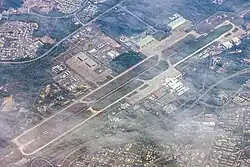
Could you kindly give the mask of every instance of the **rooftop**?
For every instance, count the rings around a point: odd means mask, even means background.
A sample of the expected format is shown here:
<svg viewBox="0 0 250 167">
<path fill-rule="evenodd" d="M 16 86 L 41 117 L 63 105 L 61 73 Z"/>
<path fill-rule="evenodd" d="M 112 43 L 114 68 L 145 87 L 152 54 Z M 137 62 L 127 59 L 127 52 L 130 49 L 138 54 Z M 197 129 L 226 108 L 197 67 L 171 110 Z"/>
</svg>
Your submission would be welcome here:
<svg viewBox="0 0 250 167">
<path fill-rule="evenodd" d="M 145 46 L 151 42 L 155 41 L 155 38 L 151 35 L 149 35 L 143 38 L 138 42 L 137 41 L 137 45 L 141 48 Z"/>
<path fill-rule="evenodd" d="M 188 20 L 184 19 L 186 18 L 180 17 L 175 20 L 169 23 L 168 26 L 172 28 L 172 30 L 176 29 L 177 28 L 183 24 Z"/>
</svg>

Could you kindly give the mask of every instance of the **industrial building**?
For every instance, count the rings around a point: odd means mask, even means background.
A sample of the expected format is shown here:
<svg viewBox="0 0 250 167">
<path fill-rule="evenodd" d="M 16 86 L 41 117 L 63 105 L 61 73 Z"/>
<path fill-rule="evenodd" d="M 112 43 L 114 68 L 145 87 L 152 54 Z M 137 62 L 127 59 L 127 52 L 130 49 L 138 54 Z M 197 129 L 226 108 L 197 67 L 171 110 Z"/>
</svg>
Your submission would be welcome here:
<svg viewBox="0 0 250 167">
<path fill-rule="evenodd" d="M 179 27 L 185 23 L 186 23 L 187 20 L 185 18 L 181 17 L 180 17 L 175 20 L 169 23 L 168 26 L 173 30 Z"/>
<path fill-rule="evenodd" d="M 186 87 L 180 79 L 180 78 L 182 74 L 178 71 L 175 72 L 177 72 L 175 76 L 173 74 L 173 77 L 170 76 L 166 77 L 164 82 L 163 85 L 167 87 L 171 94 L 172 93 L 177 93 L 175 94 L 179 96 L 186 92 L 189 91 L 189 87 Z"/>
<path fill-rule="evenodd" d="M 93 60 L 88 57 L 85 53 L 79 52 L 81 53 L 79 53 L 76 55 L 78 60 L 81 62 L 84 62 L 87 67 L 93 70 L 95 69 L 96 66 L 97 68 L 97 63 Z"/>
<path fill-rule="evenodd" d="M 146 36 L 143 38 L 139 40 L 140 41 L 136 43 L 138 48 L 141 49 L 153 42 L 155 41 L 155 38 L 151 35 L 147 35 L 149 36 Z"/>
<path fill-rule="evenodd" d="M 227 41 L 222 44 L 226 49 L 229 49 L 233 47 L 234 46 L 232 42 L 231 41 Z"/>
</svg>

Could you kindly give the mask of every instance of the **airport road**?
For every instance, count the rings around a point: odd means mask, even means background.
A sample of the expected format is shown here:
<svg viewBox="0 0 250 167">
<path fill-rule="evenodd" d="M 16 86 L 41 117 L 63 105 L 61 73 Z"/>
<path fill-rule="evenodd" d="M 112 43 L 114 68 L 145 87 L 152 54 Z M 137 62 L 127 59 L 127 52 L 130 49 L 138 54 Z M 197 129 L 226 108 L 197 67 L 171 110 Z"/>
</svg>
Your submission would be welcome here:
<svg viewBox="0 0 250 167">
<path fill-rule="evenodd" d="M 166 38 L 159 42 L 154 43 L 148 47 L 143 48 L 139 50 L 142 53 L 147 56 L 149 56 L 155 53 L 159 53 L 160 51 L 160 53 L 164 50 L 171 47 L 172 46 L 176 43 L 180 41 L 189 35 L 193 35 L 194 34 L 192 31 L 188 33 L 184 32 L 179 32 L 174 35 L 174 40 L 172 36 L 170 36 L 167 38 Z"/>
<path fill-rule="evenodd" d="M 87 121 L 93 118 L 105 109 L 103 109 L 89 116 L 89 113 L 86 113 L 86 109 L 83 109 L 78 112 L 77 110 L 75 114 L 69 111 L 73 106 L 80 103 L 82 99 L 85 99 L 89 97 L 94 97 L 93 102 L 89 106 L 90 108 L 92 104 L 97 103 L 99 100 L 104 98 L 108 95 L 105 90 L 105 88 L 110 89 L 112 86 L 114 90 L 111 89 L 110 91 L 117 91 L 112 84 L 110 87 L 110 84 L 115 82 L 116 80 L 120 82 L 119 79 L 127 75 L 132 72 L 130 71 L 136 70 L 140 70 L 140 66 L 146 63 L 158 53 L 159 55 L 159 51 L 153 50 L 155 51 L 147 55 L 147 57 L 139 63 L 128 69 L 105 84 L 94 90 L 79 100 L 77 100 L 65 108 L 53 115 L 43 121 L 14 139 L 13 141 L 19 148 L 23 155 L 30 155 L 34 154 L 68 134 L 73 131 L 79 127 Z M 96 97 L 99 91 L 101 93 L 106 95 L 99 95 Z M 119 87 L 125 83 L 121 82 L 118 86 Z M 74 123 L 71 124 L 72 119 Z M 183 38 L 181 36 L 180 40 Z M 118 102 L 121 98 L 117 100 Z M 116 101 L 109 106 L 115 103 Z M 126 80 L 123 82 L 127 82 Z M 149 65 L 152 66 L 152 64 Z"/>
<path fill-rule="evenodd" d="M 87 121 L 93 118 L 103 111 L 103 110 L 98 111 L 94 113 L 90 113 L 87 109 L 94 105 L 98 104 L 101 100 L 115 92 L 128 84 L 132 80 L 137 76 L 148 69 L 148 67 L 152 66 L 150 59 L 148 57 L 147 61 L 142 61 L 145 63 L 140 63 L 140 65 L 145 68 L 135 68 L 139 66 L 137 66 L 129 71 L 128 72 L 132 71 L 136 69 L 137 74 L 130 78 L 121 82 L 118 80 L 124 76 L 122 75 L 118 77 L 113 81 L 118 81 L 120 85 L 118 85 L 111 90 L 107 93 L 98 95 L 95 100 L 86 107 L 86 104 L 76 103 L 71 104 L 70 106 L 56 114 L 51 117 L 45 121 L 25 132 L 19 136 L 13 141 L 19 148 L 21 152 L 25 155 L 31 155 L 39 151 L 47 146 L 52 143 L 68 134 L 76 129 Z M 109 106 L 116 102 L 117 100 L 108 105 Z M 106 84 L 107 87 L 110 87 L 109 84 Z M 105 88 L 103 85 L 102 89 Z M 158 60 L 156 58 L 156 63 Z M 149 64 L 147 65 L 145 66 L 145 64 Z M 101 90 L 101 88 L 97 89 Z"/>
<path fill-rule="evenodd" d="M 110 95 L 121 87 L 128 83 L 131 79 L 133 79 L 142 72 L 148 68 L 143 69 L 143 71 L 137 71 L 137 75 L 132 75 L 132 77 L 127 80 L 121 79 L 125 81 L 120 83 L 119 79 L 135 69 L 140 65 L 149 61 L 151 57 L 149 56 L 136 66 L 134 68 L 130 69 L 125 73 L 121 75 L 116 77 L 103 86 L 94 91 L 85 97 L 91 96 L 94 92 L 100 91 L 101 94 L 95 97 L 94 101 L 89 105 L 87 107 L 77 101 L 65 109 L 39 124 L 33 128 L 25 132 L 21 135 L 14 139 L 14 143 L 18 146 L 20 150 L 23 155 L 30 155 L 34 154 L 53 143 L 68 134 L 72 132 L 91 119 L 98 115 L 106 109 L 115 103 L 121 100 L 124 96 L 111 103 L 95 113 L 91 113 L 86 109 L 92 106 L 90 105 L 97 104 L 101 100 L 106 97 Z M 118 87 L 107 91 L 110 93 L 107 93 L 101 89 L 108 87 L 112 87 L 109 84 L 117 80 L 119 81 L 117 86 Z M 203 49 L 208 46 L 216 40 L 220 38 L 215 39 L 215 40 L 188 56 L 188 59 Z M 129 77 L 130 75 L 126 76 Z"/>
<path fill-rule="evenodd" d="M 126 8 L 120 5 L 119 7 L 120 7 L 126 12 L 134 17 L 149 27 L 154 30 L 157 31 L 154 27 L 146 22 L 144 21 L 146 20 L 144 20 L 133 13 Z"/>
<path fill-rule="evenodd" d="M 79 100 L 77 100 L 72 103 L 63 109 L 59 111 L 55 114 L 45 119 L 41 122 L 28 130 L 24 132 L 13 140 L 14 143 L 18 145 L 16 146 L 21 146 L 22 144 L 20 143 L 19 145 L 18 138 L 19 138 L 29 132 L 41 125 L 48 121 L 54 117 L 55 117 L 65 111 L 71 109 L 69 108 L 78 103 L 79 103 L 84 99 L 94 94 L 98 93 L 98 91 L 102 92 L 101 89 L 102 89 L 108 86 L 108 85 L 116 80 L 126 74 L 132 70 L 137 68 L 137 67 L 150 60 L 153 56 L 152 57 L 148 57 L 143 60 L 137 64 L 128 69 L 122 73 L 118 75 L 103 85 L 94 90 L 90 92 Z M 114 89 L 114 86 L 113 87 Z"/>
<path fill-rule="evenodd" d="M 103 85 L 92 91 L 82 98 L 83 99 L 77 100 L 65 108 L 60 111 L 59 111 L 55 114 L 43 120 L 43 121 L 32 128 L 26 131 L 22 134 L 14 139 L 13 141 L 17 146 L 22 147 L 26 144 L 23 143 L 26 143 L 25 140 L 23 142 L 19 141 L 19 137 L 20 138 L 24 135 L 35 129 L 50 120 L 61 116 L 58 114 L 60 114 L 66 111 L 72 106 L 78 103 L 79 103 L 84 99 L 88 97 L 89 97 L 94 94 L 98 94 L 98 92 L 106 92 L 102 90 L 102 89 L 107 86 L 111 83 L 118 79 L 118 78 L 123 76 L 127 74 L 132 70 L 138 67 L 142 64 L 150 59 L 156 54 L 159 54 L 159 51 L 154 49 L 153 49 L 154 51 L 147 55 L 147 58 L 146 58 L 137 64 L 130 68 L 125 71 L 119 75 L 115 77 L 114 78 Z M 177 42 L 185 37 L 180 37 L 176 42 Z M 109 10 L 109 11 L 113 9 L 115 6 L 114 7 Z M 115 85 L 112 85 L 112 89 L 114 86 Z M 120 5 L 120 2 L 119 4 L 116 5 Z M 186 35 L 187 34 L 183 35 L 186 36 Z M 172 45 L 171 43 L 170 47 Z M 46 133 L 45 131 L 44 133 Z M 158 47 L 157 48 L 158 50 Z"/>
<path fill-rule="evenodd" d="M 17 146 L 19 146 L 23 144 L 19 143 L 17 139 L 23 135 L 27 133 L 33 129 L 35 129 L 35 128 L 49 120 L 62 112 L 63 112 L 73 105 L 78 103 L 82 101 L 81 100 L 96 92 L 109 84 L 114 81 L 118 78 L 122 76 L 130 71 L 134 69 L 140 65 L 144 63 L 150 59 L 150 58 L 154 56 L 153 53 L 152 55 L 146 58 L 137 64 L 131 67 L 115 77 L 103 85 L 92 91 L 85 96 L 79 100 L 77 100 L 65 108 L 59 111 L 55 114 L 45 119 L 40 123 L 28 130 L 24 132 L 24 133 L 17 137 L 13 140 L 16 145 L 17 143 Z M 123 1 L 120 2 L 120 3 L 111 8 L 107 11 L 102 14 L 97 18 L 95 20 L 107 13 L 109 11 L 113 9 L 122 3 Z M 29 60 L 32 61 L 36 61 L 34 60 Z M 14 62 L 9 62 L 12 63 Z"/>
<path fill-rule="evenodd" d="M 70 111 L 60 114 L 40 126 L 34 130 L 24 135 L 19 139 L 19 143 L 23 143 L 23 146 L 19 147 L 26 155 L 38 150 L 42 148 L 46 145 L 52 143 L 56 140 L 74 131 L 78 127 L 87 121 L 93 118 L 99 113 L 103 111 L 102 109 L 113 104 L 118 100 L 123 98 L 123 96 L 131 92 L 134 89 L 131 89 L 135 82 L 134 78 L 131 79 L 116 89 L 109 93 L 104 96 L 86 108 L 85 108 L 79 104 L 76 104 L 77 107 L 72 107 L 76 110 L 74 112 Z M 95 106 L 100 106 L 98 111 L 93 112 L 88 108 Z M 112 97 L 112 100 L 104 102 L 102 101 L 110 98 L 109 97 Z M 136 88 L 142 84 L 136 84 L 134 88 Z M 70 115 L 65 117 L 65 114 Z"/>
<path fill-rule="evenodd" d="M 70 133 L 75 131 L 75 130 L 79 129 L 79 127 L 86 123 L 88 121 L 92 119 L 100 114 L 104 111 L 108 109 L 110 107 L 123 99 L 128 96 L 132 93 L 134 92 L 132 90 L 131 92 L 118 99 L 101 110 L 97 112 L 87 119 L 83 121 L 76 126 L 67 131 L 61 135 L 54 139 L 48 143 L 47 143 L 33 152 L 31 153 L 25 153 L 22 147 L 20 148 L 19 148 L 22 154 L 25 155 L 32 155 L 43 149 L 51 144 L 65 136 Z"/>
<path fill-rule="evenodd" d="M 33 62 L 38 60 L 46 56 L 52 51 L 66 40 L 68 39 L 82 30 L 82 28 L 90 25 L 97 20 L 106 14 L 120 5 L 124 2 L 124 0 L 122 1 L 105 11 L 90 21 L 85 24 L 81 23 L 84 25 L 83 26 L 74 31 L 70 34 L 62 39 L 58 42 L 45 53 L 42 55 L 33 59 L 28 60 L 24 61 L 16 62 L 18 61 L 0 61 L 0 64 L 24 64 Z M 76 18 L 78 19 L 77 16 Z"/>
<path fill-rule="evenodd" d="M 220 36 L 204 46 L 194 52 L 188 56 L 178 62 L 173 65 L 175 67 L 181 64 L 197 54 L 198 53 L 212 44 L 217 41 L 223 38 L 224 36 L 225 35 L 232 31 L 235 27 L 235 25 L 231 23 L 230 23 L 232 26 L 231 30 L 228 31 L 224 33 Z M 227 21 L 222 24 L 228 23 Z"/>
</svg>

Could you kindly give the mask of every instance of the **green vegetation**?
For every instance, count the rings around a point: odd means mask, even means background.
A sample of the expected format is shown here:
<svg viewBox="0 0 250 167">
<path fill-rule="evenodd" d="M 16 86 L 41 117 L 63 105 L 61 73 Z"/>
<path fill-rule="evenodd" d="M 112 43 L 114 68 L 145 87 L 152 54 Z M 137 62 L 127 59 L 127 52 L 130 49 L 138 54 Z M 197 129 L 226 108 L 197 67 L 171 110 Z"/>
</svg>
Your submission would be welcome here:
<svg viewBox="0 0 250 167">
<path fill-rule="evenodd" d="M 162 61 L 162 60 L 158 62 L 157 65 L 156 65 L 142 74 L 139 78 L 145 80 L 150 80 L 152 79 L 161 73 L 168 69 L 169 65 L 166 61 Z"/>
<path fill-rule="evenodd" d="M 214 40 L 219 37 L 233 28 L 231 24 L 227 25 L 225 25 L 218 28 L 213 31 L 210 32 L 206 35 L 204 35 L 196 39 L 195 38 L 194 36 L 190 35 L 189 35 L 179 42 L 177 43 L 171 48 L 166 51 L 165 54 L 167 57 L 174 54 L 173 58 L 171 58 L 171 63 L 173 64 L 177 62 L 191 54 L 199 49 L 203 47 Z"/>
<path fill-rule="evenodd" d="M 35 30 L 33 34 L 36 37 L 49 36 L 57 41 L 58 41 L 70 34 L 74 31 L 80 27 L 80 25 L 75 25 L 73 21 L 72 22 L 73 17 L 63 18 L 59 19 L 49 18 L 44 18 L 37 16 L 33 15 L 21 14 L 14 14 L 9 16 L 9 20 L 13 21 L 17 21 L 32 22 L 37 23 L 39 26 L 38 30 Z"/>
<path fill-rule="evenodd" d="M 98 110 L 100 110 L 111 104 L 117 100 L 121 98 L 125 95 L 129 93 L 137 88 L 143 84 L 143 83 L 144 82 L 140 81 L 133 80 L 131 81 L 125 85 L 123 86 L 113 93 L 112 93 L 106 97 L 102 99 L 98 102 L 93 105 L 93 109 Z"/>
<path fill-rule="evenodd" d="M 180 167 L 176 164 L 170 164 L 168 165 L 166 166 L 168 167 Z"/>
<path fill-rule="evenodd" d="M 111 61 L 110 64 L 112 70 L 118 73 L 120 73 L 125 70 L 128 69 L 128 68 L 133 66 L 139 62 L 143 59 L 139 54 L 131 51 L 124 53 L 120 55 Z"/>
<path fill-rule="evenodd" d="M 210 42 L 214 40 L 225 33 L 233 28 L 233 27 L 230 23 L 229 25 L 225 25 L 220 27 L 209 33 L 208 34 L 207 36 L 203 36 L 197 39 L 197 43 L 201 45 L 199 46 L 203 46 Z"/>
</svg>

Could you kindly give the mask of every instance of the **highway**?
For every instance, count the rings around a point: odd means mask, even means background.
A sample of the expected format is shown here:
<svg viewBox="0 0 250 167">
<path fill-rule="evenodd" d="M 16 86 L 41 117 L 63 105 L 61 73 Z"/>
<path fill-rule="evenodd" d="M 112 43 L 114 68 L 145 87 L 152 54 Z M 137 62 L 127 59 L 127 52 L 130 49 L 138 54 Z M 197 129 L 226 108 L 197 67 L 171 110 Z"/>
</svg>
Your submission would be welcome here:
<svg viewBox="0 0 250 167">
<path fill-rule="evenodd" d="M 45 53 L 42 55 L 33 59 L 23 61 L 19 62 L 11 61 L 0 61 L 0 64 L 24 64 L 33 62 L 38 60 L 46 56 L 54 49 L 72 36 L 76 34 L 82 30 L 82 28 L 83 28 L 90 25 L 97 20 L 112 10 L 117 7 L 122 3 L 124 2 L 124 0 L 110 8 L 93 19 L 87 23 L 85 24 L 83 24 L 83 26 L 74 31 L 70 34 L 65 37 L 58 42 Z M 79 20 L 78 17 L 77 19 Z"/>
<path fill-rule="evenodd" d="M 112 105 L 119 101 L 125 97 L 122 97 L 118 99 L 114 102 L 106 106 L 106 107 L 95 113 L 89 117 L 85 117 L 80 121 L 82 122 L 75 121 L 73 122 L 77 124 L 71 124 L 68 126 L 63 125 L 65 124 L 60 125 L 63 127 L 59 127 L 64 131 L 60 131 L 54 134 L 52 130 L 51 134 L 50 132 L 46 132 L 47 137 L 46 136 L 43 138 L 44 134 L 44 130 L 48 130 L 48 127 L 51 127 L 53 129 L 54 124 L 57 124 L 58 120 L 62 116 L 67 117 L 67 110 L 74 105 L 78 103 L 83 99 L 96 93 L 107 86 L 111 83 L 128 73 L 143 63 L 144 63 L 150 59 L 153 55 L 149 55 L 148 57 L 139 63 L 115 77 L 111 80 L 102 86 L 92 91 L 82 98 L 81 99 L 74 102 L 70 105 L 64 109 L 60 111 L 48 118 L 44 120 L 40 123 L 32 128 L 26 131 L 22 134 L 13 140 L 13 141 L 19 148 L 23 155 L 31 155 L 36 153 L 61 138 L 70 133 L 74 131 L 89 120 L 95 117 Z M 102 95 L 96 99 L 94 99 L 88 106 L 89 108 L 93 104 L 97 103 L 102 99 L 106 97 L 119 89 L 129 82 L 134 79 L 134 77 L 124 83 L 123 83 L 106 94 Z M 190 55 L 182 61 L 178 62 L 178 65 L 183 62 L 195 55 L 197 53 L 211 44 L 215 41 L 219 39 L 221 37 L 219 37 Z M 73 115 L 73 117 L 69 116 L 73 120 L 78 118 Z M 31 147 L 31 148 L 28 148 L 28 152 L 24 151 L 27 147 Z M 38 149 L 36 143 L 39 142 L 38 147 L 39 145 Z M 80 114 L 85 112 L 79 112 Z M 60 126 L 59 122 L 57 126 Z M 29 149 L 33 150 L 31 152 Z M 81 119 L 81 115 L 79 118 Z M 175 66 L 177 66 L 176 63 Z M 35 144 L 34 146 L 32 145 Z"/>
<path fill-rule="evenodd" d="M 76 124 L 70 124 L 68 127 L 63 124 L 61 126 L 62 131 L 55 131 L 58 133 L 53 134 L 53 128 L 56 129 L 60 124 L 57 125 L 58 121 L 59 120 L 63 122 L 60 116 L 67 116 L 68 109 L 76 104 L 81 102 L 84 99 L 94 94 L 98 94 L 97 92 L 109 86 L 113 82 L 124 76 L 152 58 L 155 54 L 160 52 L 153 49 L 154 51 L 147 55 L 147 58 L 146 58 L 137 64 L 130 68 L 125 71 L 103 85 L 92 91 L 80 99 L 74 102 L 65 108 L 59 111 L 55 114 L 44 120 L 43 121 L 14 139 L 13 142 L 18 146 L 20 150 L 23 155 L 32 155 L 43 149 L 56 141 L 69 134 L 77 129 L 82 125 L 91 119 L 92 119 L 101 113 L 109 107 L 122 99 L 130 93 L 127 94 L 101 109 L 101 110 L 94 113 L 88 117 L 83 116 L 84 118 L 83 120 L 81 115 L 79 118 L 78 112 L 76 115 L 70 113 L 68 119 L 76 119 L 74 120 L 81 119 L 73 122 Z M 92 101 L 88 106 L 89 108 L 93 104 L 97 103 L 102 99 L 115 92 L 122 87 L 132 80 L 136 78 L 134 75 L 132 78 L 125 82 L 119 85 L 115 88 L 111 90 L 107 93 L 103 95 L 97 96 L 97 98 Z M 220 39 L 224 34 L 209 43 L 188 56 L 172 66 L 175 67 L 186 61 L 210 45 L 214 42 Z M 87 26 L 98 19 L 121 4 L 123 1 L 112 7 L 101 14 L 97 17 L 83 26 Z M 57 46 L 66 39 L 75 34 L 81 30 L 80 28 L 66 37 L 54 46 L 55 47 Z M 35 61 L 41 58 L 41 57 L 21 63 L 25 63 Z M 52 132 L 47 132 L 49 129 L 52 129 Z M 80 115 L 85 112 L 79 111 Z M 184 34 L 185 37 L 188 34 Z M 181 40 L 184 37 L 180 37 Z M 44 130 L 46 132 L 44 135 Z M 53 48 L 50 49 L 53 50 Z"/>
<path fill-rule="evenodd" d="M 37 16 L 42 18 L 51 19 L 61 19 L 71 17 L 75 15 L 75 12 L 67 15 L 61 16 L 51 16 L 43 15 L 38 13 L 32 12 L 34 11 L 30 11 L 26 14 Z"/>
</svg>

